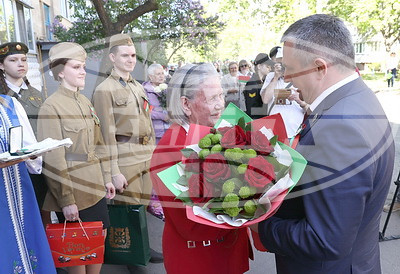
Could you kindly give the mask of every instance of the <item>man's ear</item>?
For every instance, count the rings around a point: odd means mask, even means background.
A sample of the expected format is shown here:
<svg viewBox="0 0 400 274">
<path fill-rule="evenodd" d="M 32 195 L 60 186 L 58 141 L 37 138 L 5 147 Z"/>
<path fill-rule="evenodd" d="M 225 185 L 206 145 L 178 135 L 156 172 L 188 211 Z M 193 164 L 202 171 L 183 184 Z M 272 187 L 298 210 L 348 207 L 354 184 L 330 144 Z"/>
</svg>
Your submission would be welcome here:
<svg viewBox="0 0 400 274">
<path fill-rule="evenodd" d="M 114 53 L 109 53 L 109 58 L 113 64 L 114 62 L 115 64 L 115 57 Z"/>
<path fill-rule="evenodd" d="M 185 96 L 181 96 L 180 98 L 182 107 L 184 112 L 187 117 L 189 117 L 191 114 L 191 109 L 189 99 Z"/>
<path fill-rule="evenodd" d="M 318 59 L 315 59 L 314 63 L 316 67 L 317 75 L 318 73 L 318 78 L 320 79 L 324 78 L 327 73 L 328 66 L 327 62 L 324 59 L 320 58 L 316 58 Z"/>
</svg>

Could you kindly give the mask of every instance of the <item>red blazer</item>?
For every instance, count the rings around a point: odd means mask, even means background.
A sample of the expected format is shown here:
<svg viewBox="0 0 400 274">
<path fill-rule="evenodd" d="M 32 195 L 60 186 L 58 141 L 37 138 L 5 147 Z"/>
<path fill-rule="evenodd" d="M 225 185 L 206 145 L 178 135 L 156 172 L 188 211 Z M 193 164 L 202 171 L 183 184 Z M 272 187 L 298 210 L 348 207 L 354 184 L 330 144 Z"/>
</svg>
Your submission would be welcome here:
<svg viewBox="0 0 400 274">
<path fill-rule="evenodd" d="M 157 173 L 181 161 L 182 156 L 180 151 L 184 146 L 186 138 L 186 132 L 184 128 L 174 123 L 166 132 L 153 153 L 150 170 L 153 186 L 157 193 L 162 204 L 165 216 L 165 224 L 162 241 L 164 258 L 164 263 L 167 273 L 177 274 L 181 273 L 202 274 L 206 273 L 209 274 L 230 274 L 243 273 L 249 270 L 249 257 L 252 257 L 252 251 L 246 228 L 228 230 L 211 227 L 199 224 L 187 219 L 184 204 L 179 200 L 175 200 L 174 195 L 166 188 L 157 175 Z M 196 247 L 191 248 L 187 247 L 194 244 Z"/>
</svg>

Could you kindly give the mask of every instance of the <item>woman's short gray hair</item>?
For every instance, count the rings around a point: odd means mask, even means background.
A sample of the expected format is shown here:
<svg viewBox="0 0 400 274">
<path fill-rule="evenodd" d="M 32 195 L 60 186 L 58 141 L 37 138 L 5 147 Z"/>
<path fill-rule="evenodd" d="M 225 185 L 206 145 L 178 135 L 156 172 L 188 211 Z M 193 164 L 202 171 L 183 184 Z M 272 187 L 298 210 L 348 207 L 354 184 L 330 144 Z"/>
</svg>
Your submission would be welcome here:
<svg viewBox="0 0 400 274">
<path fill-rule="evenodd" d="M 201 83 L 202 85 L 205 80 L 211 77 L 220 77 L 214 67 L 211 63 L 204 63 L 197 65 L 191 64 L 187 64 L 176 71 L 173 75 L 168 85 L 167 100 L 167 107 L 169 111 L 169 115 L 172 122 L 182 125 L 189 122 L 189 117 L 186 116 L 183 107 L 181 103 L 181 97 L 184 96 L 189 99 L 193 99 L 200 90 Z"/>
<path fill-rule="evenodd" d="M 162 69 L 163 71 L 163 69 L 162 65 L 155 63 L 156 64 L 152 64 L 148 67 L 147 71 L 148 75 L 153 75 L 155 74 L 155 70 L 158 69 Z"/>
</svg>

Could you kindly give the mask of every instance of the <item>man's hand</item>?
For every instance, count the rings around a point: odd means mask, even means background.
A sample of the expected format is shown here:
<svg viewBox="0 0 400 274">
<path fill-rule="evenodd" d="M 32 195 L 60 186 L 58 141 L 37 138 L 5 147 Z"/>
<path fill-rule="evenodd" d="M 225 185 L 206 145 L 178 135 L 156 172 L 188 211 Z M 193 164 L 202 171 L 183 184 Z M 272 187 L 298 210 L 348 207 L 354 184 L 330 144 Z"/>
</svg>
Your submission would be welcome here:
<svg viewBox="0 0 400 274">
<path fill-rule="evenodd" d="M 115 187 L 115 188 L 119 193 L 123 193 L 124 189 L 126 189 L 128 185 L 126 178 L 121 174 L 116 175 L 112 176 L 112 183 Z"/>
<path fill-rule="evenodd" d="M 106 198 L 111 199 L 113 199 L 115 196 L 116 195 L 115 190 L 115 186 L 110 182 L 105 185 L 107 193 L 106 196 Z"/>
<path fill-rule="evenodd" d="M 78 208 L 75 203 L 74 204 L 63 207 L 62 209 L 64 216 L 67 221 L 77 221 L 79 219 L 79 215 Z"/>
<path fill-rule="evenodd" d="M 292 94 L 287 98 L 291 101 L 294 101 L 298 103 L 304 110 L 308 110 L 306 109 L 310 106 L 307 103 L 300 98 L 301 97 L 299 92 L 301 91 L 292 87 Z"/>
</svg>

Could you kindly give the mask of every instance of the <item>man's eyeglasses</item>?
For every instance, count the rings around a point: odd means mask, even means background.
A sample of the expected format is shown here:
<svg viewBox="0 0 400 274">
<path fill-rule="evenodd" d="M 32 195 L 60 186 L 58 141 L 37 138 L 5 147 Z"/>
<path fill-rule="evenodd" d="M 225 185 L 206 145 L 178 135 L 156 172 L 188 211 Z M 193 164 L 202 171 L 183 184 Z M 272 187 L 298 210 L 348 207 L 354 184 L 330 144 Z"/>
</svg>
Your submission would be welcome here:
<svg viewBox="0 0 400 274">
<path fill-rule="evenodd" d="M 241 68 L 244 67 L 248 67 L 248 65 L 246 64 L 238 66 Z"/>
</svg>

